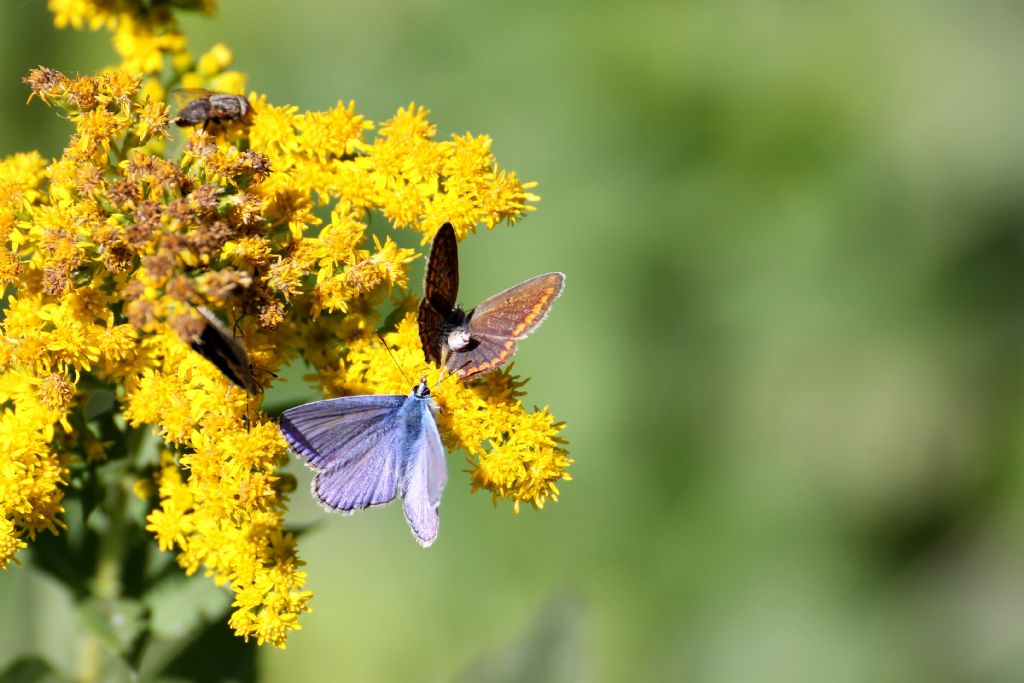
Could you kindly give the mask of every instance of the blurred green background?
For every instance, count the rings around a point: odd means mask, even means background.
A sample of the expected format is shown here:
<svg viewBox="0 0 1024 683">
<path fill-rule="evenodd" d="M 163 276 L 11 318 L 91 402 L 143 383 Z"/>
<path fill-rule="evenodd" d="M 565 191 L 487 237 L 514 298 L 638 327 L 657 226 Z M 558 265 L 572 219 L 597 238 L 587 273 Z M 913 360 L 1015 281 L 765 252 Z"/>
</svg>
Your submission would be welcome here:
<svg viewBox="0 0 1024 683">
<path fill-rule="evenodd" d="M 323 515 L 299 486 L 289 521 L 320 523 L 301 540 L 315 607 L 284 651 L 260 650 L 261 680 L 857 682 L 862 681 L 1024 681 L 1024 88 L 1024 8 L 1012 2 L 475 2 L 222 0 L 218 16 L 185 21 L 195 53 L 223 40 L 236 52 L 236 66 L 274 102 L 321 110 L 344 98 L 377 122 L 411 101 L 428 106 L 441 133 L 491 133 L 499 163 L 539 182 L 540 209 L 521 224 L 480 234 L 463 245 L 462 300 L 469 304 L 536 273 L 563 269 L 569 282 L 551 317 L 520 350 L 515 368 L 531 378 L 528 399 L 566 420 L 574 464 L 559 503 L 517 516 L 469 490 L 460 455 L 452 455 L 439 543 L 425 552 L 412 541 L 397 506 L 348 518 Z M 42 1 L 8 0 L 0 15 L 0 154 L 34 148 L 59 155 L 69 128 L 36 102 L 26 108 L 21 76 L 38 64 L 85 73 L 115 61 L 106 33 L 55 32 Z M 71 661 L 59 591 L 20 567 L 0 577 L 0 663 L 28 650 Z"/>
</svg>

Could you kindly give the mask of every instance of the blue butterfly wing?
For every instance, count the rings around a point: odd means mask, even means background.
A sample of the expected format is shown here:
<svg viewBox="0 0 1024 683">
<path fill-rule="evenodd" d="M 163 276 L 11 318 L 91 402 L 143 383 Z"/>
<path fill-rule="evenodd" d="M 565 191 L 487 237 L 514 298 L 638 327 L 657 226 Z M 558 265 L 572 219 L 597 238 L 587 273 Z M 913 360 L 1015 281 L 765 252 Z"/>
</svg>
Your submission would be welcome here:
<svg viewBox="0 0 1024 683">
<path fill-rule="evenodd" d="M 312 484 L 313 494 L 324 507 L 346 512 L 390 502 L 398 492 L 401 470 L 401 458 L 407 438 L 400 412 L 408 397 L 371 395 L 346 397 L 315 402 L 285 411 L 280 420 L 282 432 L 292 449 L 319 471 Z"/>
<path fill-rule="evenodd" d="M 281 430 L 290 447 L 318 472 L 312 484 L 312 493 L 325 507 L 346 512 L 389 502 L 399 495 L 404 498 L 403 510 L 414 536 L 423 547 L 431 545 L 437 537 L 439 523 L 438 508 L 447 477 L 447 465 L 443 446 L 433 414 L 436 406 L 432 399 L 415 393 L 408 396 L 386 395 L 353 396 L 314 402 L 285 411 L 280 418 Z"/>
<path fill-rule="evenodd" d="M 391 429 L 374 447 L 358 458 L 334 465 L 318 473 L 312 483 L 312 493 L 325 508 L 347 512 L 391 502 L 398 494 L 401 471 L 399 457 L 403 435 L 399 429 Z"/>
<path fill-rule="evenodd" d="M 442 492 L 447 480 L 447 464 L 443 446 L 432 411 L 433 401 L 429 399 L 419 399 L 419 430 L 409 450 L 402 484 L 403 508 L 407 521 L 418 542 L 426 548 L 437 538 L 439 523 L 438 509 Z"/>
<path fill-rule="evenodd" d="M 408 397 L 395 395 L 365 395 L 322 400 L 306 404 L 284 411 L 280 417 L 280 428 L 289 446 L 313 468 L 320 469 L 357 459 L 373 448 L 384 435 L 382 425 L 386 425 L 390 417 L 397 413 Z"/>
</svg>

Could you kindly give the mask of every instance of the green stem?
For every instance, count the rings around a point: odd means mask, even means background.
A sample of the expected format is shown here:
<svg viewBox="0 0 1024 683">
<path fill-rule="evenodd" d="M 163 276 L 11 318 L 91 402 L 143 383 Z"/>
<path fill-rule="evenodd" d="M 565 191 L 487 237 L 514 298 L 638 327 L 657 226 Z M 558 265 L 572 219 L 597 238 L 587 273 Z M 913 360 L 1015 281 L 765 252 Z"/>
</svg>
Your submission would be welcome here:
<svg viewBox="0 0 1024 683">
<path fill-rule="evenodd" d="M 108 602 L 118 599 L 121 594 L 121 570 L 124 557 L 124 546 L 123 527 L 126 498 L 125 494 L 120 486 L 116 486 L 112 494 L 110 509 L 109 527 L 104 536 L 96 566 L 96 570 L 91 593 L 101 601 Z M 102 680 L 104 643 L 94 630 L 88 628 L 81 658 L 80 679 L 83 683 L 93 683 Z"/>
<path fill-rule="evenodd" d="M 95 599 L 101 603 L 112 604 L 122 597 L 122 572 L 126 558 L 126 518 L 129 500 L 128 487 L 130 483 L 129 477 L 121 476 L 116 478 L 116 483 L 108 489 L 106 510 L 108 515 L 108 526 L 102 539 L 97 559 L 95 572 L 90 591 Z M 103 679 L 105 645 L 103 640 L 93 629 L 86 629 L 86 638 L 81 655 L 79 680 L 85 683 L 95 683 Z M 129 472 L 134 471 L 143 447 L 146 443 L 143 430 L 126 428 L 121 434 L 123 446 L 122 455 L 127 462 Z M 138 679 L 137 662 L 131 662 L 131 675 L 133 680 Z"/>
<path fill-rule="evenodd" d="M 112 140 L 110 144 L 111 150 L 114 154 L 116 161 L 120 162 L 125 160 L 125 150 L 127 146 L 127 136 L 120 146 Z M 117 167 L 117 164 L 113 165 Z"/>
<path fill-rule="evenodd" d="M 102 645 L 98 637 L 91 631 L 87 631 L 86 638 L 81 655 L 80 662 L 80 679 L 81 683 L 93 683 L 100 680 Z"/>
<path fill-rule="evenodd" d="M 112 493 L 112 499 L 110 509 L 109 527 L 100 549 L 93 590 L 94 595 L 102 600 L 115 600 L 121 596 L 121 570 L 124 558 L 124 516 L 127 500 L 125 492 L 121 486 L 117 486 Z"/>
</svg>

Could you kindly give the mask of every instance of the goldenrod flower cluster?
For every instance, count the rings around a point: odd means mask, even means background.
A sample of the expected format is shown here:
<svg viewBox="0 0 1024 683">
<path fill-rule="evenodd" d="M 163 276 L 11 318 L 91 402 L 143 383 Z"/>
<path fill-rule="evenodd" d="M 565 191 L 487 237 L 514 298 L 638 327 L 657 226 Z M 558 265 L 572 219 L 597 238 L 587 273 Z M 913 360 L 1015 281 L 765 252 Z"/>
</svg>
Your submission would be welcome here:
<svg viewBox="0 0 1024 683">
<path fill-rule="evenodd" d="M 288 454 L 276 425 L 260 411 L 260 396 L 246 396 L 189 346 L 203 323 L 194 307 L 207 305 L 235 324 L 247 348 L 254 378 L 265 388 L 290 361 L 309 365 L 325 394 L 408 393 L 411 388 L 374 334 L 389 313 L 401 322 L 386 336 L 405 372 L 437 379 L 437 369 L 425 365 L 417 333 L 407 268 L 421 253 L 366 234 L 371 213 L 428 236 L 448 220 L 463 239 L 478 226 L 514 221 L 533 208 L 531 186 L 495 164 L 488 137 L 468 134 L 439 141 L 425 109 L 411 104 L 377 127 L 344 102 L 324 112 L 306 112 L 251 94 L 252 122 L 220 122 L 174 135 L 168 93 L 179 86 L 242 94 L 245 84 L 223 44 L 194 59 L 175 21 L 174 8 L 213 10 L 210 0 L 49 0 L 57 26 L 109 28 L 122 64 L 93 76 L 72 77 L 40 66 L 25 79 L 33 96 L 62 114 L 75 127 L 60 159 L 46 160 L 32 152 L 0 159 L 0 279 L 9 291 L 0 329 L 0 566 L 5 566 L 41 531 L 60 533 L 63 496 L 74 495 L 71 472 L 111 458 L 136 458 L 100 435 L 93 421 L 154 429 L 164 441 L 157 467 L 135 467 L 137 493 L 153 496 L 147 527 L 163 550 L 174 550 L 185 572 L 203 571 L 236 596 L 230 624 L 238 635 L 283 647 L 310 599 L 293 536 L 283 523 L 293 480 L 278 473 Z M 469 385 L 445 379 L 435 393 L 442 410 L 437 420 L 447 446 L 468 453 L 471 489 L 538 508 L 555 497 L 569 463 L 558 424 L 547 409 L 528 411 L 520 401 L 524 382 L 506 370 Z M 99 386 L 117 400 L 105 414 L 92 400 Z"/>
</svg>

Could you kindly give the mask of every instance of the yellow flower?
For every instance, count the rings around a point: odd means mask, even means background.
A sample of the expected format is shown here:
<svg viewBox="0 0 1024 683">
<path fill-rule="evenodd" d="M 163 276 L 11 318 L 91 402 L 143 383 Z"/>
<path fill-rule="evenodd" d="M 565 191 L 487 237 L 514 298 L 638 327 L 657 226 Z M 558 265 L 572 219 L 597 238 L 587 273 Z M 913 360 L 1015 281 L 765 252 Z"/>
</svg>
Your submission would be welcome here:
<svg viewBox="0 0 1024 683">
<path fill-rule="evenodd" d="M 233 62 L 233 53 L 224 43 L 217 43 L 208 51 L 200 57 L 196 64 L 196 70 L 199 75 L 205 77 L 209 77 L 218 74 L 228 67 Z"/>
<path fill-rule="evenodd" d="M 163 68 L 165 55 L 173 55 L 185 52 L 186 44 L 184 36 L 171 26 L 157 26 L 139 21 L 129 14 L 122 14 L 119 18 L 113 38 L 114 47 L 123 60 L 120 66 L 122 70 L 132 73 L 150 74 L 158 72 Z"/>
<path fill-rule="evenodd" d="M 302 136 L 304 146 L 314 155 L 324 161 L 329 159 L 347 157 L 364 148 L 363 131 L 372 130 L 374 124 L 355 112 L 355 103 L 350 101 L 347 105 L 339 101 L 336 107 L 325 112 L 307 112 L 298 117 L 294 124 Z"/>
<path fill-rule="evenodd" d="M 54 22 L 56 27 L 63 28 L 69 25 L 77 29 L 85 27 L 95 30 L 105 26 L 109 28 L 116 24 L 116 13 L 109 9 L 109 3 L 98 0 L 48 0 L 48 7 L 54 15 Z"/>
<path fill-rule="evenodd" d="M 244 393 L 192 347 L 207 323 L 194 309 L 205 304 L 243 339 L 255 384 L 265 388 L 288 361 L 305 361 L 326 393 L 409 393 L 410 387 L 374 335 L 387 314 L 416 307 L 408 270 L 420 253 L 368 228 L 374 215 L 428 235 L 450 220 L 461 238 L 483 225 L 517 221 L 539 200 L 514 173 L 499 170 L 488 136 L 467 134 L 440 141 L 426 109 L 411 103 L 378 127 L 343 100 L 325 111 L 304 111 L 251 94 L 252 120 L 211 122 L 188 133 L 181 153 L 170 153 L 168 89 L 195 86 L 242 95 L 246 76 L 230 69 L 233 53 L 221 43 L 194 59 L 176 20 L 177 7 L 212 10 L 213 0 L 154 3 L 137 0 L 48 0 L 57 26 L 110 28 L 120 67 L 73 78 L 41 66 L 24 78 L 34 97 L 76 125 L 60 158 L 48 162 L 35 152 L 0 159 L 0 281 L 10 288 L 0 328 L 0 567 L 7 567 L 40 531 L 60 532 L 65 497 L 81 496 L 79 472 L 93 474 L 113 463 L 128 470 L 123 486 L 148 506 L 145 525 L 159 549 L 173 552 L 185 573 L 202 572 L 235 595 L 229 624 L 238 636 L 283 648 L 310 605 L 297 540 L 284 526 L 294 478 L 280 472 L 288 457 L 280 432 L 261 410 L 261 396 Z M 490 490 L 493 499 L 540 506 L 558 496 L 558 482 L 569 478 L 561 426 L 546 409 L 530 411 L 519 401 L 525 381 L 500 370 L 471 385 L 449 378 L 437 387 L 439 425 L 449 449 L 464 449 L 470 464 L 468 488 Z M 437 382 L 437 369 L 426 366 L 412 314 L 387 336 L 403 368 Z M 108 430 L 150 429 L 161 438 L 159 466 L 153 471 Z"/>
<path fill-rule="evenodd" d="M 206 87 L 212 91 L 223 92 L 233 94 L 244 95 L 247 87 L 247 79 L 245 75 L 239 71 L 227 70 L 212 76 L 206 80 Z"/>
<path fill-rule="evenodd" d="M 138 117 L 139 122 L 134 129 L 135 134 L 142 142 L 150 137 L 161 136 L 170 137 L 166 130 L 169 123 L 169 107 L 161 101 L 150 101 L 142 105 L 139 110 Z"/>
<path fill-rule="evenodd" d="M 0 568 L 5 569 L 10 561 L 18 562 L 16 557 L 16 553 L 27 546 L 25 542 L 18 537 L 13 521 L 10 520 L 0 515 Z"/>
<path fill-rule="evenodd" d="M 49 443 L 54 437 L 54 424 L 60 417 L 38 401 L 32 393 L 24 390 L 27 383 L 14 382 L 17 376 L 6 372 L 0 379 L 0 400 L 14 402 L 14 408 L 5 408 L 0 415 L 0 519 L 5 519 L 12 523 L 18 534 L 25 534 L 32 538 L 41 531 L 46 530 L 56 533 L 63 524 L 57 517 L 64 511 L 62 506 L 63 492 L 61 486 L 67 482 L 67 469 L 59 454 L 50 450 Z"/>
<path fill-rule="evenodd" d="M 229 584 L 237 595 L 248 595 L 271 576 L 276 577 L 272 603 L 239 604 L 231 622 L 238 635 L 283 647 L 288 631 L 298 627 L 297 615 L 305 610 L 310 594 L 302 589 L 305 578 L 290 535 L 282 532 L 284 503 L 276 468 L 284 462 L 285 445 L 274 423 L 245 424 L 248 400 L 237 390 L 230 390 L 224 377 L 214 367 L 194 353 L 171 332 L 155 339 L 159 362 L 158 368 L 144 370 L 136 380 L 128 379 L 130 390 L 125 415 L 133 424 L 151 423 L 159 426 L 168 442 L 188 447 L 178 460 L 165 456 L 159 484 L 160 506 L 149 515 L 149 527 L 162 549 L 179 548 L 178 564 L 191 573 L 203 566 L 218 583 Z M 190 474 L 183 480 L 180 467 Z"/>
<path fill-rule="evenodd" d="M 80 158 L 93 157 L 102 147 L 103 153 L 109 153 L 112 138 L 121 134 L 129 126 L 129 121 L 123 117 L 104 109 L 95 109 L 81 113 L 76 118 L 76 123 L 78 130 L 78 136 L 76 148 Z"/>
</svg>

